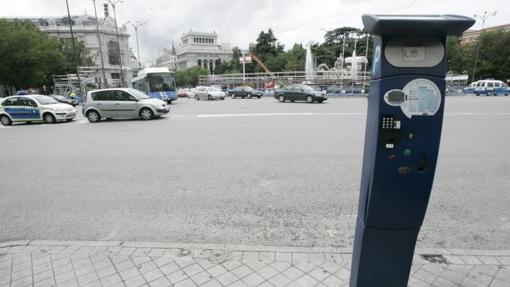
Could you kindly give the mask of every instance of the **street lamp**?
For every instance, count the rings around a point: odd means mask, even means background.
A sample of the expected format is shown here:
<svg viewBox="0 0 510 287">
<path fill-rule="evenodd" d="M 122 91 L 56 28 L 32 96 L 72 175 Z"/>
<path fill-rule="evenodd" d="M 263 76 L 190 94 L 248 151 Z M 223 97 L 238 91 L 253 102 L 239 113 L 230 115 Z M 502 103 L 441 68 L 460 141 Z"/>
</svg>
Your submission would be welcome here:
<svg viewBox="0 0 510 287">
<path fill-rule="evenodd" d="M 141 62 L 139 50 L 138 32 L 138 28 L 146 24 L 147 23 L 142 23 L 139 21 L 138 20 L 135 24 L 131 23 L 130 23 L 134 29 L 135 31 L 136 42 L 137 46 L 138 63 L 139 68 L 141 68 Z"/>
<path fill-rule="evenodd" d="M 472 81 L 475 81 L 475 79 L 477 64 L 479 54 L 480 44 L 480 38 L 483 31 L 486 20 L 491 16 L 494 16 L 498 13 L 496 12 L 489 13 L 486 11 L 484 11 L 483 15 L 476 15 L 475 13 L 474 18 L 476 19 L 480 19 L 482 22 L 482 26 L 477 41 L 477 46 L 476 50 L 475 59 L 472 77 Z"/>
<path fill-rule="evenodd" d="M 102 44 L 101 41 L 99 27 L 99 23 L 97 15 L 96 4 L 96 0 L 92 0 L 94 5 L 95 18 L 96 22 L 96 29 L 99 46 L 99 53 L 101 61 L 101 64 L 103 79 L 104 80 L 100 81 L 100 87 L 103 88 L 108 86 L 107 79 L 105 71 L 103 56 Z"/>
<path fill-rule="evenodd" d="M 122 62 L 122 53 L 120 47 L 120 43 L 118 31 L 116 15 L 116 5 L 119 3 L 123 3 L 123 0 L 108 0 L 108 1 L 112 6 L 114 14 L 115 31 L 116 35 L 117 45 L 119 57 L 120 75 L 121 86 L 125 85 L 124 84 L 124 80 Z"/>
<path fill-rule="evenodd" d="M 80 94 L 82 90 L 81 84 L 81 81 L 79 71 L 79 67 L 78 58 L 76 54 L 76 51 L 75 40 L 72 25 L 72 21 L 70 13 L 69 5 L 68 0 L 66 0 L 66 5 L 67 9 L 68 19 L 70 31 L 72 44 L 73 56 L 72 58 L 76 65 L 76 69 L 78 81 L 79 88 Z"/>
</svg>

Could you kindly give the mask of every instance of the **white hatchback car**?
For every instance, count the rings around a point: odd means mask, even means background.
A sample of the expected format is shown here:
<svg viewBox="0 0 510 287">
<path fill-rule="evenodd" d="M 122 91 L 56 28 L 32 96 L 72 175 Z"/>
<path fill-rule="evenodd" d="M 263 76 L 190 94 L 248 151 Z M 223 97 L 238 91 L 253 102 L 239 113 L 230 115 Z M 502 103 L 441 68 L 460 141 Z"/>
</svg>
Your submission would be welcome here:
<svg viewBox="0 0 510 287">
<path fill-rule="evenodd" d="M 77 112 L 75 108 L 68 104 L 61 103 L 50 97 L 43 95 L 17 95 L 8 97 L 2 100 L 0 104 L 0 122 L 5 126 L 11 125 L 14 122 L 38 122 L 43 121 L 47 123 L 54 123 L 58 121 L 68 121 L 72 120 L 77 116 Z"/>
<path fill-rule="evenodd" d="M 140 118 L 144 120 L 148 120 L 159 117 L 170 112 L 170 108 L 164 101 L 154 98 L 149 97 L 144 93 L 135 89 L 121 88 L 113 88 L 111 89 L 105 89 L 90 91 L 87 94 L 87 99 L 83 106 L 82 113 L 91 123 L 99 122 L 103 118 L 112 119 L 117 118 L 121 119 L 128 118 Z"/>
<path fill-rule="evenodd" d="M 194 96 L 196 100 L 213 100 L 217 99 L 224 100 L 226 96 L 226 94 L 220 89 L 216 87 L 205 87 L 201 86 L 196 88 L 195 94 Z"/>
</svg>

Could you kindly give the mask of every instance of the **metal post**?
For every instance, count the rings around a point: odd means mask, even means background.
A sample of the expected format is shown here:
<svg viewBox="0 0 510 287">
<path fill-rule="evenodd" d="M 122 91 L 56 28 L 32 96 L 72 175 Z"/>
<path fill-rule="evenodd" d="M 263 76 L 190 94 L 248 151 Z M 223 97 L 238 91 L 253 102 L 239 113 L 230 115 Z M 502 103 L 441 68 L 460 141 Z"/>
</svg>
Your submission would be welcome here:
<svg viewBox="0 0 510 287">
<path fill-rule="evenodd" d="M 369 37 L 370 37 L 369 34 L 366 34 L 367 40 L 365 50 L 366 48 L 366 53 L 365 57 L 367 61 L 367 63 L 365 63 L 364 67 L 363 84 L 363 92 L 365 92 L 366 73 L 368 62 L 368 53 Z"/>
<path fill-rule="evenodd" d="M 244 84 L 246 80 L 245 71 L 246 73 L 245 68 L 245 61 L 246 63 L 245 59 L 246 60 L 245 56 L 246 58 L 246 54 L 247 53 L 243 52 L 242 63 L 243 61 L 243 82 Z"/>
<path fill-rule="evenodd" d="M 480 47 L 480 42 L 481 34 L 483 33 L 484 25 L 487 19 L 491 16 L 494 16 L 498 13 L 496 12 L 495 12 L 488 14 L 487 10 L 486 12 L 485 10 L 483 16 L 477 15 L 475 13 L 474 17 L 475 19 L 478 18 L 482 21 L 482 26 L 477 40 L 477 44 L 475 56 L 474 69 L 473 67 L 472 82 L 476 81 L 475 80 L 476 70 Z"/>
<path fill-rule="evenodd" d="M 70 14 L 69 3 L 68 5 L 68 0 L 66 0 L 67 11 L 68 15 L 68 19 L 71 37 L 72 41 L 73 57 L 73 61 L 77 61 L 76 51 L 75 40 L 72 26 L 72 22 Z M 78 79 L 78 82 L 79 87 L 80 95 L 82 91 L 81 82 L 81 81 L 79 73 L 79 67 L 77 62 L 76 70 Z"/>
<path fill-rule="evenodd" d="M 343 81 L 342 77 L 343 71 L 345 60 L 344 51 L 345 53 L 345 35 L 344 33 L 344 37 L 342 41 L 342 66 L 340 72 L 340 94 L 344 93 L 343 92 Z"/>
<path fill-rule="evenodd" d="M 116 4 L 124 2 L 121 0 L 109 0 L 109 2 L 112 6 L 114 14 L 114 16 L 115 30 L 117 43 L 119 56 L 120 76 L 121 86 L 124 86 L 124 80 L 122 62 L 122 54 L 120 46 L 120 42 L 118 32 L 117 22 L 116 15 Z"/>
<path fill-rule="evenodd" d="M 147 23 L 140 23 L 138 20 L 135 24 L 131 23 L 135 31 L 136 43 L 137 47 L 138 63 L 139 68 L 141 68 L 140 50 L 139 49 L 138 32 L 138 28 L 146 24 Z"/>
<path fill-rule="evenodd" d="M 103 79 L 104 80 L 100 81 L 100 87 L 103 88 L 108 87 L 108 84 L 105 70 L 104 66 L 104 62 L 102 50 L 102 45 L 100 35 L 98 20 L 96 6 L 96 0 L 93 0 L 94 8 L 96 23 L 96 29 L 99 46 L 99 51 L 101 62 L 101 64 Z M 104 86 L 103 84 L 104 82 Z"/>
</svg>

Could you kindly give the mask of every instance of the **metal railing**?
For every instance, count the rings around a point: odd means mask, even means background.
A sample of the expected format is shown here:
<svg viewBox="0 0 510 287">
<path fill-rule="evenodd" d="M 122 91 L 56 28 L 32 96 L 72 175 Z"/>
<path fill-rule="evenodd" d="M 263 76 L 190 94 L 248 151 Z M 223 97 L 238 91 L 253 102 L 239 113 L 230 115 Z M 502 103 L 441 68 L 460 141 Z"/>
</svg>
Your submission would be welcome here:
<svg viewBox="0 0 510 287">
<path fill-rule="evenodd" d="M 262 73 L 247 73 L 243 75 L 243 73 L 214 75 L 206 75 L 198 77 L 200 85 L 211 85 L 232 86 L 244 84 L 249 84 L 261 86 L 269 82 L 279 82 L 285 84 L 308 82 L 312 82 L 319 85 L 330 85 L 355 82 L 356 83 L 361 83 L 370 81 L 371 77 L 369 72 L 360 71 L 353 74 L 351 71 L 345 70 L 340 71 L 318 71 L 312 79 L 308 78 L 305 71 L 274 72 L 270 74 L 261 72 Z"/>
</svg>

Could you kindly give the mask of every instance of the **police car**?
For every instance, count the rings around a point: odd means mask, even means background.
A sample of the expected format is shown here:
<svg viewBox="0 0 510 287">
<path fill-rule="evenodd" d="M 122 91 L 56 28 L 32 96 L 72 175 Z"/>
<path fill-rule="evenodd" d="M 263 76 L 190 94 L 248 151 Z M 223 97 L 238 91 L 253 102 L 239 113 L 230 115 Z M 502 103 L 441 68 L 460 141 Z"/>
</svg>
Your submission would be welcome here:
<svg viewBox="0 0 510 287">
<path fill-rule="evenodd" d="M 0 121 L 2 125 L 6 126 L 10 125 L 14 122 L 38 122 L 43 121 L 47 123 L 54 123 L 58 121 L 69 121 L 74 119 L 77 115 L 76 109 L 70 105 L 61 103 L 50 97 L 42 95 L 17 95 L 15 96 L 7 97 L 0 102 Z"/>
</svg>

